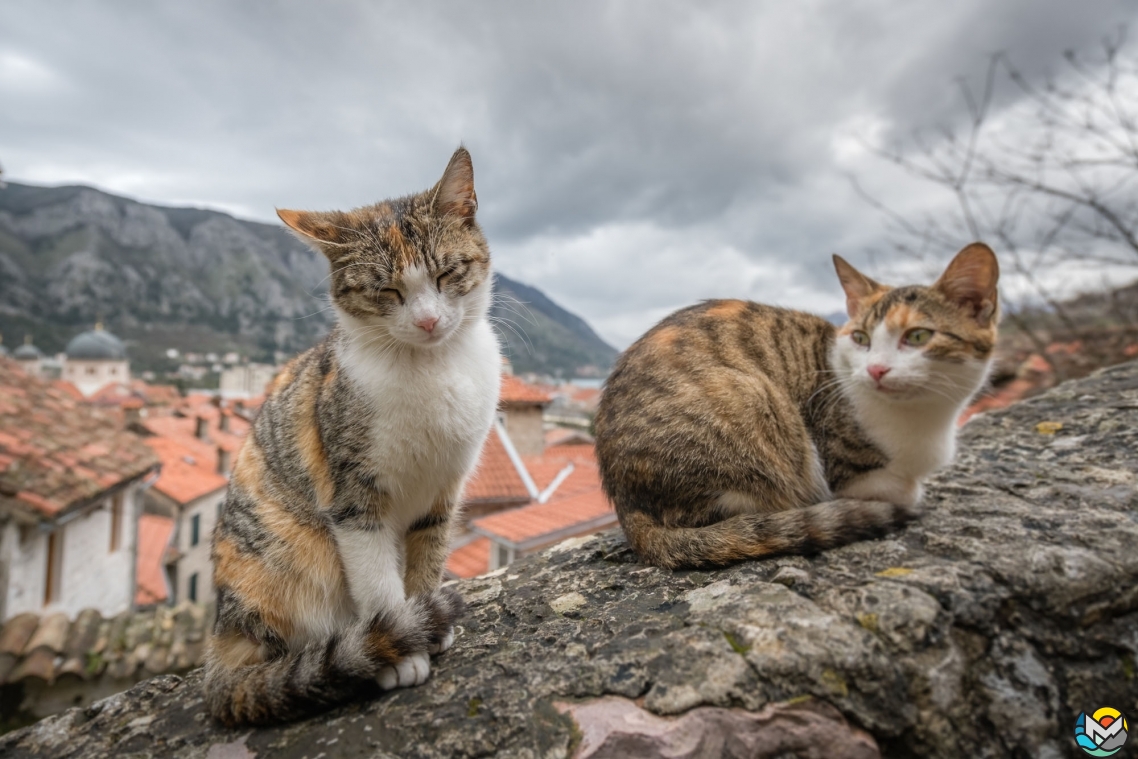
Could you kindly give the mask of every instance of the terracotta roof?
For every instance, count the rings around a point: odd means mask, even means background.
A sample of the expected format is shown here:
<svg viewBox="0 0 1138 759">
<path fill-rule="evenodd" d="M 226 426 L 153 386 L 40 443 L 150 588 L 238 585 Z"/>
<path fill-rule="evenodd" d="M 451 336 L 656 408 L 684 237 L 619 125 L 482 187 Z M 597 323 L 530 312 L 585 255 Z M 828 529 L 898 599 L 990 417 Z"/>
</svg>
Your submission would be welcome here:
<svg viewBox="0 0 1138 759">
<path fill-rule="evenodd" d="M 151 384 L 139 379 L 133 379 L 130 386 L 134 392 L 142 396 L 148 405 L 175 405 L 183 399 L 178 387 L 171 385 Z"/>
<path fill-rule="evenodd" d="M 83 404 L 55 383 L 26 374 L 15 361 L 0 358 L 0 506 L 6 505 L 50 517 L 70 507 L 86 502 L 115 486 L 142 476 L 158 464 L 157 458 L 138 436 L 121 428 L 121 423 L 115 415 Z"/>
<path fill-rule="evenodd" d="M 467 482 L 464 492 L 464 501 L 503 501 L 524 502 L 529 500 L 530 494 L 521 476 L 512 461 L 501 439 L 497 425 L 491 431 L 484 444 L 474 476 Z"/>
<path fill-rule="evenodd" d="M 474 521 L 471 526 L 477 532 L 488 537 L 498 538 L 523 548 L 540 546 L 571 536 L 587 534 L 615 524 L 617 519 L 610 503 L 602 491 L 598 488 L 567 497 L 554 499 L 542 504 L 533 504 L 497 513 Z"/>
<path fill-rule="evenodd" d="M 527 383 L 512 375 L 503 374 L 501 378 L 500 404 L 548 404 L 553 400 L 548 392 Z"/>
<path fill-rule="evenodd" d="M 142 421 L 141 426 L 153 435 L 144 439 L 162 462 L 162 470 L 153 488 L 178 503 L 184 505 L 227 486 L 228 479 L 218 471 L 218 447 L 236 454 L 249 428 L 249 423 L 242 418 L 208 404 L 203 406 L 187 407 L 187 411 L 196 412 L 194 416 L 167 416 L 149 417 Z M 207 421 L 207 440 L 202 440 L 196 436 L 198 415 Z M 223 413 L 229 418 L 230 432 L 221 432 L 218 422 Z"/>
<path fill-rule="evenodd" d="M 33 677 L 50 684 L 64 675 L 89 681 L 104 675 L 115 680 L 136 680 L 163 673 L 184 672 L 202 663 L 209 616 L 206 607 L 185 602 L 176 607 L 163 607 L 141 612 L 126 612 L 106 620 L 94 609 L 83 610 L 72 622 L 62 613 L 41 617 L 33 613 L 20 614 L 7 621 L 0 630 L 0 684 L 14 683 Z"/>
<path fill-rule="evenodd" d="M 135 604 L 139 606 L 148 606 L 165 601 L 169 593 L 165 572 L 165 554 L 174 530 L 174 520 L 166 517 L 150 514 L 142 514 L 139 518 L 138 528 L 136 574 L 136 587 Z"/>
<path fill-rule="evenodd" d="M 490 543 L 489 539 L 484 537 L 478 537 L 453 551 L 448 558 L 446 564 L 446 570 L 455 577 L 462 578 L 474 577 L 488 572 Z"/>
<path fill-rule="evenodd" d="M 594 449 L 592 445 L 566 445 L 549 448 L 542 456 L 524 456 L 525 464 L 539 489 L 543 491 L 572 463 L 572 469 L 543 503 L 534 503 L 483 517 L 472 521 L 472 529 L 485 536 L 500 538 L 518 545 L 541 545 L 555 540 L 565 532 L 565 537 L 609 526 L 616 521 L 615 512 L 602 490 Z M 572 531 L 579 526 L 583 532 Z"/>
</svg>

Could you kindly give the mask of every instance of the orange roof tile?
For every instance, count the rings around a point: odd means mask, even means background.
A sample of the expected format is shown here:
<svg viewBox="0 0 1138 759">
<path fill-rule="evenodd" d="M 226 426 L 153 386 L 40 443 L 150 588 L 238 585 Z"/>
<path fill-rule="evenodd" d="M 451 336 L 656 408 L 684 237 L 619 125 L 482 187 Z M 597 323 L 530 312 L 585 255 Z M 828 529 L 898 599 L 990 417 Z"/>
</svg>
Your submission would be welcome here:
<svg viewBox="0 0 1138 759">
<path fill-rule="evenodd" d="M 475 473 L 467 483 L 464 492 L 464 501 L 527 501 L 530 496 L 528 489 L 509 456 L 495 426 L 485 441 Z"/>
<path fill-rule="evenodd" d="M 27 374 L 15 361 L 0 359 L 0 452 L 8 464 L 0 473 L 0 504 L 7 504 L 48 517 L 97 497 L 111 487 L 143 476 L 158 464 L 157 459 L 137 435 L 124 430 L 116 415 L 83 404 L 58 383 Z"/>
<path fill-rule="evenodd" d="M 616 522 L 616 516 L 608 499 L 598 487 L 569 497 L 555 498 L 544 504 L 532 504 L 490 515 L 474 521 L 471 526 L 477 532 L 488 537 L 500 538 L 520 546 L 527 544 L 538 546 L 562 537 L 584 534 L 604 528 Z"/>
<path fill-rule="evenodd" d="M 162 470 L 153 488 L 178 503 L 184 505 L 227 486 L 228 479 L 218 471 L 218 447 L 234 453 L 240 448 L 250 426 L 244 419 L 206 404 L 192 410 L 199 413 L 193 416 L 165 416 L 149 417 L 143 421 L 143 427 L 154 436 L 144 439 L 162 461 Z M 206 440 L 199 439 L 196 435 L 198 414 L 208 422 Z M 230 432 L 221 432 L 218 422 L 223 413 L 229 417 Z"/>
<path fill-rule="evenodd" d="M 455 577 L 464 578 L 474 577 L 486 573 L 489 567 L 489 558 L 490 540 L 484 537 L 479 537 L 453 551 L 447 559 L 446 570 Z"/>
<path fill-rule="evenodd" d="M 550 394 L 541 389 L 527 383 L 512 375 L 503 374 L 501 378 L 500 404 L 549 404 L 552 400 Z"/>
<path fill-rule="evenodd" d="M 217 471 L 217 448 L 201 441 L 192 441 L 157 436 L 147 439 L 147 443 L 163 463 L 159 479 L 152 485 L 155 490 L 170 498 L 181 506 L 228 486 L 228 479 Z"/>
<path fill-rule="evenodd" d="M 174 519 L 151 514 L 143 514 L 139 517 L 136 574 L 136 605 L 143 606 L 164 602 L 167 598 L 168 594 L 164 563 L 164 556 L 174 530 Z"/>
</svg>

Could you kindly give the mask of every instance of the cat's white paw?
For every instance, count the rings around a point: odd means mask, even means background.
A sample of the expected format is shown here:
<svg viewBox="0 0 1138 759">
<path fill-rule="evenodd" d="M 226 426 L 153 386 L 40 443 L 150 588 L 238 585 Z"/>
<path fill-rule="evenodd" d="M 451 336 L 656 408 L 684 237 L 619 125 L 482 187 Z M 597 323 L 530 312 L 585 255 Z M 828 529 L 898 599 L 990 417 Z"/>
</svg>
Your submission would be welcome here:
<svg viewBox="0 0 1138 759">
<path fill-rule="evenodd" d="M 380 687 L 385 690 L 392 690 L 396 688 L 409 687 L 420 685 L 426 681 L 429 675 L 430 667 L 429 655 L 425 652 L 419 652 L 405 657 L 395 665 L 386 666 L 380 672 L 377 678 Z"/>
<path fill-rule="evenodd" d="M 454 628 L 452 625 L 448 630 L 442 641 L 436 644 L 431 644 L 428 648 L 428 652 L 433 655 L 444 652 L 452 646 L 455 639 Z"/>
</svg>

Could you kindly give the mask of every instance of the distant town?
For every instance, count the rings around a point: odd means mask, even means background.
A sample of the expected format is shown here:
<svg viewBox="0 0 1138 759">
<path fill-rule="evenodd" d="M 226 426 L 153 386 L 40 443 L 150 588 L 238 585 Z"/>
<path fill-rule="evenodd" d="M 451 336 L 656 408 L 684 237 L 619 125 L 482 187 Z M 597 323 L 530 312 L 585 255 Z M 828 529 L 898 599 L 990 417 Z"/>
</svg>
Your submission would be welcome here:
<svg viewBox="0 0 1138 759">
<path fill-rule="evenodd" d="M 209 552 L 210 538 L 237 453 L 285 356 L 274 365 L 250 362 L 237 353 L 165 352 L 178 369 L 162 377 L 149 370 L 134 376 L 127 345 L 98 322 L 73 336 L 60 354 L 46 355 L 28 338 L 12 350 L 0 345 L 0 685 L 22 689 L 21 715 L 30 720 L 97 697 L 158 672 L 184 671 L 200 663 L 214 592 Z M 456 579 L 498 570 L 521 557 L 567 539 L 589 535 L 616 524 L 615 513 L 602 491 L 590 431 L 600 392 L 600 378 L 563 382 L 535 375 L 516 376 L 504 360 L 499 417 L 484 446 L 478 468 L 465 489 L 463 522 L 454 539 L 445 572 Z M 216 388 L 180 387 L 178 380 L 200 383 L 216 377 Z"/>
</svg>

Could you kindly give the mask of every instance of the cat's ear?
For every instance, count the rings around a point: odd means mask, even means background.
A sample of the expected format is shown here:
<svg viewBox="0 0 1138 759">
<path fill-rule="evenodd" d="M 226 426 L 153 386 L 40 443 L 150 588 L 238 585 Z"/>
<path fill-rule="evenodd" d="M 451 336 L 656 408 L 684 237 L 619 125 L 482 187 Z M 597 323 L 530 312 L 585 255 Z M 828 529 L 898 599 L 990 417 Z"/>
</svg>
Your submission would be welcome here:
<svg viewBox="0 0 1138 759">
<path fill-rule="evenodd" d="M 433 208 L 441 215 L 457 217 L 465 221 L 472 221 L 478 206 L 474 185 L 473 169 L 470 155 L 464 147 L 459 147 L 452 156 L 443 176 L 435 186 L 433 194 Z"/>
<path fill-rule="evenodd" d="M 834 253 L 833 261 L 838 277 L 847 299 L 847 312 L 851 319 L 856 317 L 864 300 L 875 293 L 887 291 L 887 287 L 867 277 L 838 255 Z"/>
<path fill-rule="evenodd" d="M 299 234 L 314 242 L 335 245 L 342 243 L 349 228 L 346 217 L 340 212 L 313 212 L 284 209 L 277 209 L 278 216 L 286 225 Z"/>
<path fill-rule="evenodd" d="M 956 255 L 943 274 L 932 287 L 963 308 L 982 326 L 989 326 L 998 312 L 998 297 L 997 284 L 999 273 L 997 257 L 987 245 L 977 242 L 966 246 Z"/>
</svg>

